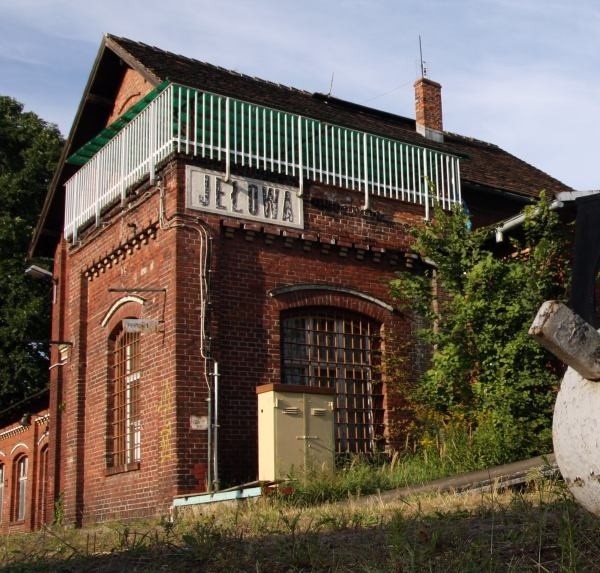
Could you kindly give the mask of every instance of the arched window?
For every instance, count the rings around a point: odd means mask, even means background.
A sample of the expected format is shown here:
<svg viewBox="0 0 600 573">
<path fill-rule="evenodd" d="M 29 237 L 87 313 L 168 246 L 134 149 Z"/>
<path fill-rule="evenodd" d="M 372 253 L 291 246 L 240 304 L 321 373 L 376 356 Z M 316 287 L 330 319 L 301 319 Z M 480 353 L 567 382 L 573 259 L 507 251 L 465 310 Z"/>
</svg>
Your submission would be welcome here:
<svg viewBox="0 0 600 573">
<path fill-rule="evenodd" d="M 380 324 L 365 316 L 337 309 L 315 307 L 295 310 L 282 316 L 282 379 L 284 383 L 320 387 L 335 388 L 337 396 L 336 419 L 336 448 L 338 453 L 372 453 L 375 449 L 378 436 L 381 432 L 383 416 L 380 376 Z"/>
<path fill-rule="evenodd" d="M 3 511 L 4 503 L 5 495 L 4 497 L 5 485 L 5 468 L 4 464 L 0 464 L 0 524 L 3 519 Z"/>
<path fill-rule="evenodd" d="M 113 342 L 113 347 L 111 355 L 111 377 L 109 381 L 108 410 L 108 442 L 107 463 L 109 468 L 121 469 L 125 470 L 137 467 L 141 457 L 140 385 L 141 373 L 140 334 L 126 332 L 121 329 L 117 334 Z"/>
<path fill-rule="evenodd" d="M 28 457 L 23 455 L 18 458 L 15 462 L 14 469 L 14 521 L 22 521 L 25 519 L 27 502 L 28 465 Z"/>
</svg>

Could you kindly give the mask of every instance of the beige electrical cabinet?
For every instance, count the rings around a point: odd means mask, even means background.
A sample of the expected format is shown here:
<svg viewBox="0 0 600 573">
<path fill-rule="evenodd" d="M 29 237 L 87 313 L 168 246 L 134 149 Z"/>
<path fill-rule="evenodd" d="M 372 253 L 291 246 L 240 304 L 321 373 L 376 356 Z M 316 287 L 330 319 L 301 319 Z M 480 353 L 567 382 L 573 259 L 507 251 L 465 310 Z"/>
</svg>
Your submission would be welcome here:
<svg viewBox="0 0 600 573">
<path fill-rule="evenodd" d="M 331 389 L 283 384 L 270 384 L 257 387 L 258 403 L 259 469 L 258 479 L 262 481 L 274 481 L 288 477 L 292 473 L 301 472 L 308 468 L 328 468 L 333 469 L 335 448 L 334 435 L 334 411 L 335 391 Z"/>
</svg>

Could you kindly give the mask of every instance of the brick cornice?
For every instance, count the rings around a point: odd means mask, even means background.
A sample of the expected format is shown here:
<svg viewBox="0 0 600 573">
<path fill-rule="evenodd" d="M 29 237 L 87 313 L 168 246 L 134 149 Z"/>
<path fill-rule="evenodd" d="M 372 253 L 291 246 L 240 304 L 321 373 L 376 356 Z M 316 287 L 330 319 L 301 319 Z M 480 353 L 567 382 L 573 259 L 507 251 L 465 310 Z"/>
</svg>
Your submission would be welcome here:
<svg viewBox="0 0 600 573">
<path fill-rule="evenodd" d="M 83 270 L 84 276 L 90 281 L 106 271 L 106 269 L 121 262 L 145 245 L 152 239 L 156 239 L 159 224 L 156 222 L 150 224 L 146 227 L 137 233 L 131 238 L 122 242 Z"/>
</svg>

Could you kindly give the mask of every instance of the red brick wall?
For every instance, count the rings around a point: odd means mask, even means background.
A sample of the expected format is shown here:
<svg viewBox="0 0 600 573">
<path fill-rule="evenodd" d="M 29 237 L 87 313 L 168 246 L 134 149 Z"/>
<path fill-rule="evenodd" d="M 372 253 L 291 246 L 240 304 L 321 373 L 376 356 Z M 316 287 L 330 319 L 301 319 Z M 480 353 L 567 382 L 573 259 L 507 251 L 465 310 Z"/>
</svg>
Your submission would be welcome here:
<svg viewBox="0 0 600 573">
<path fill-rule="evenodd" d="M 177 472 L 175 451 L 177 422 L 175 397 L 176 363 L 174 359 L 176 346 L 176 231 L 164 232 L 158 230 L 158 198 L 156 194 L 149 200 L 141 200 L 139 205 L 107 219 L 108 226 L 94 231 L 80 246 L 69 248 L 68 269 L 60 278 L 61 304 L 55 314 L 65 317 L 63 330 L 55 335 L 73 342 L 73 352 L 69 363 L 61 368 L 62 382 L 62 401 L 55 405 L 62 420 L 59 491 L 63 495 L 67 520 L 75 523 L 150 514 L 168 510 L 169 500 L 176 492 L 174 481 Z M 106 459 L 107 411 L 110 374 L 108 362 L 109 337 L 120 320 L 126 316 L 160 320 L 164 331 L 142 335 L 142 448 L 140 469 L 108 475 Z M 117 302 L 133 296 L 143 298 L 143 306 L 132 301 L 119 306 L 113 314 L 108 313 Z M 60 272 L 61 257 L 56 262 L 55 272 Z M 175 191 L 168 188 L 168 196 L 174 198 Z"/>
<path fill-rule="evenodd" d="M 257 478 L 257 418 L 255 386 L 280 381 L 280 312 L 303 305 L 339 307 L 355 311 L 380 321 L 387 352 L 399 348 L 406 356 L 409 372 L 418 361 L 409 318 L 346 291 L 355 290 L 390 304 L 388 283 L 405 264 L 404 252 L 409 249 L 408 228 L 422 221 L 423 208 L 374 197 L 369 215 L 361 211 L 362 194 L 321 186 L 307 187 L 304 199 L 305 229 L 295 231 L 185 209 L 185 160 L 175 158 L 162 169 L 165 220 L 159 222 L 160 195 L 156 185 L 143 187 L 124 211 L 117 207 L 100 228 L 81 233 L 80 245 L 58 247 L 54 270 L 59 279 L 58 302 L 55 307 L 53 337 L 74 343 L 68 364 L 53 369 L 51 409 L 60 437 L 50 456 L 59 477 L 52 485 L 55 496 L 63 496 L 66 521 L 77 523 L 166 513 L 174 495 L 204 491 L 207 474 L 207 431 L 191 429 L 190 416 L 207 416 L 207 388 L 200 336 L 200 254 L 204 228 L 210 238 L 210 328 L 212 355 L 220 365 L 219 422 L 219 467 L 222 484 L 233 484 Z M 108 337 L 124 316 L 161 320 L 161 332 L 141 334 L 142 368 L 142 446 L 140 469 L 113 474 L 106 467 L 107 408 L 109 381 Z M 309 283 L 345 288 L 345 292 L 305 290 L 298 293 L 270 296 L 276 287 Z M 387 413 L 401 405 L 392 389 L 395 381 L 385 380 Z M 143 305 L 130 301 L 109 315 L 111 307 L 124 296 L 142 297 Z"/>
<path fill-rule="evenodd" d="M 18 420 L 0 429 L 0 463 L 4 470 L 3 495 L 2 505 L 0 509 L 0 534 L 29 531 L 53 520 L 52 503 L 47 503 L 51 498 L 42 461 L 44 453 L 48 447 L 49 423 L 48 410 L 43 410 L 36 413 L 31 413 L 30 425 L 22 426 Z M 17 471 L 17 462 L 23 456 L 27 457 L 27 471 L 25 517 L 22 521 L 17 519 L 18 478 Z"/>
<path fill-rule="evenodd" d="M 153 90 L 153 86 L 147 81 L 136 71 L 128 67 L 125 72 L 115 100 L 112 112 L 107 122 L 107 126 L 143 98 L 146 94 Z"/>
</svg>

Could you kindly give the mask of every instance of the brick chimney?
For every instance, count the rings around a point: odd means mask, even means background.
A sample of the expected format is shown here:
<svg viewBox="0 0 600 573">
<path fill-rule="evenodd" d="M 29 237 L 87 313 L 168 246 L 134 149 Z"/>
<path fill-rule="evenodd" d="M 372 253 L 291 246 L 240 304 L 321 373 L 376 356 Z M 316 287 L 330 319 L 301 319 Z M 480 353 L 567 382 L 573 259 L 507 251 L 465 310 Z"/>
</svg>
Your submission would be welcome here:
<svg viewBox="0 0 600 573">
<path fill-rule="evenodd" d="M 422 77 L 414 83 L 415 93 L 416 119 L 416 128 L 417 132 L 429 139 L 437 141 L 443 141 L 442 105 L 441 94 L 441 84 L 424 77 Z"/>
</svg>

